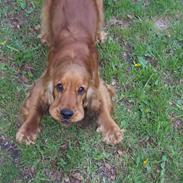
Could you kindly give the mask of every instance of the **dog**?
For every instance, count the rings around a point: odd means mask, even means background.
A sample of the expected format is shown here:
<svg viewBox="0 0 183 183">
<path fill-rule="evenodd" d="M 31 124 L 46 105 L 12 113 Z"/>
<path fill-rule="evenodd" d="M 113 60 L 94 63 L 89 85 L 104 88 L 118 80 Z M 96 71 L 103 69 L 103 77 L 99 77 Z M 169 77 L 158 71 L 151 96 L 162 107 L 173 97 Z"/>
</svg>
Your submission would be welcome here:
<svg viewBox="0 0 183 183">
<path fill-rule="evenodd" d="M 111 97 L 113 92 L 110 86 L 105 84 L 103 80 L 99 77 L 98 55 L 96 47 L 96 41 L 101 39 L 102 35 L 100 31 L 103 24 L 103 0 L 45 0 L 42 12 L 41 21 L 41 41 L 48 44 L 49 48 L 48 59 L 48 65 L 41 77 L 36 81 L 23 104 L 21 110 L 21 120 L 22 124 L 16 135 L 16 139 L 19 143 L 34 144 L 37 137 L 38 132 L 40 132 L 40 122 L 43 115 L 47 112 L 57 121 L 67 126 L 82 120 L 84 118 L 86 109 L 95 112 L 98 116 L 97 120 L 98 126 L 97 131 L 102 133 L 103 139 L 107 144 L 117 144 L 123 139 L 123 132 L 112 118 L 111 116 L 112 104 Z"/>
</svg>

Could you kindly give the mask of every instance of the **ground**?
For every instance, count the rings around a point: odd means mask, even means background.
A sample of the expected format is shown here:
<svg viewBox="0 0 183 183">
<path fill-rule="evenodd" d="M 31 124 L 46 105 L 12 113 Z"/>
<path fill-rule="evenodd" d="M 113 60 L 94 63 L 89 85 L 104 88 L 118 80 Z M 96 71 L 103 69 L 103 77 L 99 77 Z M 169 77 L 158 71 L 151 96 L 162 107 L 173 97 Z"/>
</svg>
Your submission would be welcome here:
<svg viewBox="0 0 183 183">
<path fill-rule="evenodd" d="M 107 145 L 103 142 L 100 134 L 96 133 L 96 126 L 95 122 L 85 127 L 77 125 L 70 128 L 64 128 L 47 115 L 42 121 L 43 129 L 35 145 L 30 146 L 20 145 L 15 142 L 15 135 L 19 125 L 18 120 L 18 111 L 27 91 L 35 79 L 39 77 L 46 65 L 47 48 L 42 46 L 38 37 L 39 33 L 41 1 L 33 0 L 28 1 L 18 0 L 0 0 L 0 77 L 0 150 L 0 182 L 4 183 L 17 182 L 53 182 L 78 183 L 82 182 L 93 183 L 108 182 L 121 183 L 142 182 L 179 183 L 183 182 L 183 80 L 183 4 L 181 0 L 153 0 L 105 0 L 105 25 L 104 30 L 108 33 L 106 42 L 98 45 L 100 56 L 101 75 L 108 84 L 112 84 L 116 90 L 116 97 L 114 97 L 114 111 L 113 115 L 120 127 L 126 130 L 124 139 L 120 144 L 113 146 Z"/>
</svg>

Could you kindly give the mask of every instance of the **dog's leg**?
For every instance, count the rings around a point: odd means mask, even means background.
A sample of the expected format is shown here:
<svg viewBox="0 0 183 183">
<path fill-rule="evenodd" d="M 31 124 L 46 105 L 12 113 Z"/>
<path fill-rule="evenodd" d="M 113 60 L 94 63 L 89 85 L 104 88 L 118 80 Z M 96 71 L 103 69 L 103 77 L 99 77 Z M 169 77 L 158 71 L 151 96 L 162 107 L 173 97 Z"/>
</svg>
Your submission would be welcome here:
<svg viewBox="0 0 183 183">
<path fill-rule="evenodd" d="M 104 24 L 104 19 L 103 10 L 104 12 L 103 7 L 103 0 L 96 0 L 97 7 L 99 16 L 98 27 L 99 31 L 98 29 L 98 33 L 97 37 L 98 41 L 103 43 L 105 41 L 107 34 L 108 33 L 106 33 L 103 31 L 102 31 Z"/>
<path fill-rule="evenodd" d="M 98 132 L 102 132 L 103 137 L 105 142 L 108 144 L 116 144 L 120 142 L 123 138 L 123 131 L 125 130 L 121 130 L 114 120 L 112 118 L 110 113 L 112 108 L 111 95 L 111 88 L 109 88 L 102 82 L 104 81 L 100 81 L 100 83 L 98 95 L 99 95 L 98 97 L 101 103 L 100 110 L 99 108 L 99 113 L 98 122 L 99 126 L 97 130 Z"/>
<path fill-rule="evenodd" d="M 50 32 L 49 27 L 50 15 L 50 11 L 52 0 L 45 0 L 42 10 L 41 17 L 41 32 L 39 36 L 39 37 L 41 40 L 42 44 L 48 44 L 49 47 L 50 43 Z"/>
<path fill-rule="evenodd" d="M 44 112 L 45 112 L 46 108 L 44 91 L 43 87 L 43 83 L 42 79 L 40 79 L 36 81 L 35 84 L 32 89 L 25 101 L 22 107 L 21 112 L 21 119 L 22 125 L 18 131 L 16 135 L 16 140 L 20 143 L 26 143 L 27 145 L 31 144 L 34 144 L 35 139 L 36 141 L 37 134 L 40 130 L 40 121 Z"/>
</svg>

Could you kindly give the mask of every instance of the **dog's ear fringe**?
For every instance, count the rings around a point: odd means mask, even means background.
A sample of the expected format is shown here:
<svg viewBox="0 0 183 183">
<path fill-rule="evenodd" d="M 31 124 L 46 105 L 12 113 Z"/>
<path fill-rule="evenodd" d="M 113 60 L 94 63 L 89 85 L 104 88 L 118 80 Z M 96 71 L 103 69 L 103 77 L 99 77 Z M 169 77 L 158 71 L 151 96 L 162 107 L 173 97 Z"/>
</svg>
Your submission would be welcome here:
<svg viewBox="0 0 183 183">
<path fill-rule="evenodd" d="M 51 104 L 53 101 L 54 100 L 53 95 L 53 83 L 50 81 L 49 81 L 46 88 L 45 97 L 47 98 L 48 102 L 48 104 Z"/>
<path fill-rule="evenodd" d="M 45 80 L 47 81 L 44 81 L 44 89 L 45 87 L 44 95 L 45 99 L 49 105 L 53 103 L 54 98 L 53 97 L 53 82 L 51 81 Z M 45 78 L 44 79 L 47 77 L 45 75 Z"/>
<path fill-rule="evenodd" d="M 91 73 L 92 77 L 92 83 L 93 87 L 98 88 L 99 86 L 99 76 L 98 61 L 98 57 L 97 50 L 95 49 L 93 50 L 92 50 L 90 62 L 90 68 L 92 69 Z"/>
<path fill-rule="evenodd" d="M 91 87 L 90 87 L 87 92 L 86 101 L 86 106 L 93 111 L 97 111 L 95 112 L 99 111 L 99 110 L 101 106 L 101 101 L 99 99 L 98 92 L 96 90 L 98 89 Z"/>
<path fill-rule="evenodd" d="M 43 79 L 44 94 L 45 99 L 49 105 L 53 102 L 54 98 L 53 97 L 53 83 L 54 82 L 50 81 L 49 76 L 49 71 L 47 70 L 45 70 L 41 77 L 42 81 Z"/>
</svg>

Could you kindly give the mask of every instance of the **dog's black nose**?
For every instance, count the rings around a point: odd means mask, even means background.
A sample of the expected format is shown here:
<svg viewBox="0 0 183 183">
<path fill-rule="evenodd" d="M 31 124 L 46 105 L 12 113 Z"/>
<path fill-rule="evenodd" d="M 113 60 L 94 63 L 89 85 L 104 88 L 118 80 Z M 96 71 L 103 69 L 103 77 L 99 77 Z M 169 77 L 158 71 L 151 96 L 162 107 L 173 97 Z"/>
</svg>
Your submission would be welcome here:
<svg viewBox="0 0 183 183">
<path fill-rule="evenodd" d="M 60 112 L 62 116 L 64 119 L 68 119 L 72 117 L 74 113 L 72 113 L 74 112 L 69 109 L 62 109 Z"/>
</svg>

